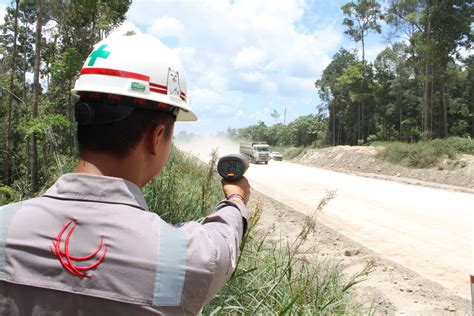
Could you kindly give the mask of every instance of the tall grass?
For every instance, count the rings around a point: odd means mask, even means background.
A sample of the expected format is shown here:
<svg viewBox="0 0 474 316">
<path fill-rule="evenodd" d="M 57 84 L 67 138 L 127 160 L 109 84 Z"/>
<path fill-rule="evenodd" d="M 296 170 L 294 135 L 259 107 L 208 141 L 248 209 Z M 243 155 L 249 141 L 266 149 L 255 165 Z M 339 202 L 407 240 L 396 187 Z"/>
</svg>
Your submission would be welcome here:
<svg viewBox="0 0 474 316">
<path fill-rule="evenodd" d="M 272 243 L 267 240 L 268 232 L 259 231 L 258 222 L 262 213 L 261 203 L 257 205 L 250 213 L 248 232 L 242 244 L 241 251 L 236 271 L 224 288 L 200 314 L 205 315 L 279 315 L 352 314 L 356 312 L 348 294 L 349 289 L 363 278 L 370 271 L 371 263 L 360 273 L 346 280 L 339 265 L 327 261 L 312 263 L 304 259 L 305 251 L 302 246 L 306 241 L 309 233 L 315 230 L 315 216 L 333 196 L 329 194 L 306 220 L 297 239 L 290 243 Z M 207 167 L 191 157 L 173 148 L 168 164 L 159 177 L 151 182 L 144 190 L 150 208 L 158 212 L 165 220 L 175 223 L 188 220 L 201 218 L 209 213 L 218 201 L 223 198 L 220 182 L 215 172 L 215 154 Z"/>
<path fill-rule="evenodd" d="M 378 151 L 376 156 L 379 158 L 393 163 L 415 168 L 428 168 L 438 166 L 443 159 L 447 159 L 454 160 L 458 159 L 458 154 L 474 154 L 474 141 L 470 139 L 457 137 L 453 137 L 446 139 L 437 139 L 429 141 L 424 141 L 417 143 L 404 143 L 400 142 L 382 143 L 374 144 L 377 146 L 381 146 L 384 148 Z"/>
<path fill-rule="evenodd" d="M 190 156 L 180 151 L 173 146 L 167 164 L 159 176 L 154 179 L 144 187 L 142 191 L 150 209 L 157 211 L 162 218 L 169 222 L 174 223 L 191 220 L 195 220 L 205 216 L 212 210 L 219 200 L 224 198 L 219 180 L 214 172 L 216 161 L 216 155 L 213 153 L 210 163 L 209 168 L 204 168 L 202 163 L 196 158 Z"/>
<path fill-rule="evenodd" d="M 348 292 L 353 286 L 362 281 L 372 268 L 374 263 L 370 261 L 362 271 L 346 280 L 339 265 L 327 260 L 312 262 L 305 258 L 306 252 L 303 246 L 307 241 L 308 234 L 315 231 L 315 216 L 333 196 L 330 192 L 319 204 L 311 216 L 307 217 L 297 238 L 289 243 L 271 243 L 266 240 L 268 233 L 258 230 L 258 221 L 262 212 L 261 205 L 257 205 L 250 220 L 250 229 L 240 257 L 237 271 L 226 286 L 202 313 L 204 315 L 287 315 L 354 314 L 361 312 L 351 301 Z"/>
</svg>

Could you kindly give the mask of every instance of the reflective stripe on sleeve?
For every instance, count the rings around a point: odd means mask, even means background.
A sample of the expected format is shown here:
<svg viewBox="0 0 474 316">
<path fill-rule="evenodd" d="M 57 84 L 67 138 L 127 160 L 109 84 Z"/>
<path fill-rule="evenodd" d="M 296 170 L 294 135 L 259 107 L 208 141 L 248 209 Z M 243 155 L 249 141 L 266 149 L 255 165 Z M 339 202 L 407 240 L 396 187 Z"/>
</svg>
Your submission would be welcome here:
<svg viewBox="0 0 474 316">
<path fill-rule="evenodd" d="M 5 270 L 6 266 L 6 243 L 9 225 L 15 213 L 20 207 L 21 203 L 14 203 L 16 204 L 11 204 L 0 208 L 0 280 L 6 280 L 6 274 Z"/>
<path fill-rule="evenodd" d="M 180 306 L 181 302 L 186 270 L 187 248 L 187 237 L 185 232 L 168 224 L 160 219 L 160 236 L 156 271 L 155 274 L 155 283 L 153 297 L 153 306 Z"/>
</svg>

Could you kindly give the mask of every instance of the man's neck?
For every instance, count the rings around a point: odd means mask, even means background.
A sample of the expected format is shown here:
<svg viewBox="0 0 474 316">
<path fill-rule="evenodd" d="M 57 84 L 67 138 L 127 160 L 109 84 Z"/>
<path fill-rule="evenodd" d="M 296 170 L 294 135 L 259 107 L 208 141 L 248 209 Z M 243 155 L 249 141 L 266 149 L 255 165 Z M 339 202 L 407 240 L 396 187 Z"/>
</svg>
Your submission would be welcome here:
<svg viewBox="0 0 474 316">
<path fill-rule="evenodd" d="M 134 183 L 139 187 L 143 187 L 144 184 L 142 178 L 140 164 L 134 155 L 130 155 L 126 157 L 120 158 L 116 156 L 104 153 L 100 153 L 88 151 L 83 151 L 80 156 L 80 160 L 76 167 L 76 173 L 83 173 L 95 175 L 115 177 L 125 179 Z"/>
</svg>

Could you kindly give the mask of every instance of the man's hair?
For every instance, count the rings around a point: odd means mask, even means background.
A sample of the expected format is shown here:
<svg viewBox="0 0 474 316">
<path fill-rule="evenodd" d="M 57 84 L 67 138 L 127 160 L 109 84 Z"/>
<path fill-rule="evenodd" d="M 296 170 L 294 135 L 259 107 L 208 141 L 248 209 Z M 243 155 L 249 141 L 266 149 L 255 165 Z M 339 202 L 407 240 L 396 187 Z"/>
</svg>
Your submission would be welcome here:
<svg viewBox="0 0 474 316">
<path fill-rule="evenodd" d="M 88 150 L 92 151 L 112 154 L 121 157 L 125 157 L 132 151 L 142 138 L 146 132 L 157 125 L 164 125 L 164 136 L 169 139 L 172 133 L 172 128 L 176 118 L 172 113 L 153 110 L 141 109 L 134 109 L 130 115 L 121 120 L 105 124 L 89 125 L 84 125 L 78 124 L 77 131 L 77 135 L 80 151 Z"/>
</svg>

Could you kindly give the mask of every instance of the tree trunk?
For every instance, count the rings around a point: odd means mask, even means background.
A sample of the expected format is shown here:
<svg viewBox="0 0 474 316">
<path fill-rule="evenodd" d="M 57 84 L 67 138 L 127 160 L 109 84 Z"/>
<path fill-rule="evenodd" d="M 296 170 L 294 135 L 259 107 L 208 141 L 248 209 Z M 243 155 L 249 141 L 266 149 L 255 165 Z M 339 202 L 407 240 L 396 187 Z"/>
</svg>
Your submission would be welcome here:
<svg viewBox="0 0 474 316">
<path fill-rule="evenodd" d="M 32 112 L 32 119 L 37 121 L 38 117 L 38 112 L 40 100 L 41 86 L 39 82 L 40 63 L 40 59 L 42 27 L 42 0 L 36 0 L 37 18 L 36 24 L 35 47 L 35 52 L 34 75 L 33 83 L 34 93 Z M 38 157 L 37 144 L 36 133 L 33 132 L 31 140 L 30 165 L 31 171 L 31 184 L 32 192 L 38 192 Z"/>
<path fill-rule="evenodd" d="M 426 61 L 425 64 L 425 75 L 424 84 L 423 111 L 423 115 L 422 119 L 423 123 L 423 131 L 426 135 L 430 134 L 429 129 L 429 99 L 429 88 L 430 84 L 429 79 L 429 70 L 428 61 Z"/>
<path fill-rule="evenodd" d="M 429 90 L 430 82 L 429 77 L 430 75 L 429 58 L 426 58 L 425 61 L 424 95 L 423 118 L 422 116 L 423 126 L 423 131 L 426 137 L 431 138 L 430 122 L 428 118 L 429 116 Z M 426 32 L 426 38 L 428 44 L 430 42 L 431 24 L 431 19 L 428 13 L 427 18 L 427 26 L 425 30 Z"/>
<path fill-rule="evenodd" d="M 357 144 L 359 139 L 361 139 L 361 126 L 362 128 L 361 123 L 361 103 L 358 103 L 358 128 L 356 144 Z"/>
<path fill-rule="evenodd" d="M 434 96 L 434 81 L 435 83 L 434 76 L 434 72 L 432 69 L 431 76 L 430 92 L 429 103 L 429 117 L 430 129 L 429 127 L 430 133 L 431 138 L 432 138 L 434 129 L 433 126 L 433 116 L 434 100 L 433 102 Z"/>
<path fill-rule="evenodd" d="M 402 82 L 400 78 L 399 87 L 399 92 L 397 97 L 397 101 L 399 109 L 399 141 L 403 140 L 402 139 L 402 104 L 400 98 L 401 100 L 402 90 Z"/>
<path fill-rule="evenodd" d="M 9 90 L 10 90 L 8 99 L 7 120 L 7 131 L 5 148 L 4 167 L 4 180 L 7 185 L 11 185 L 11 179 L 10 175 L 11 167 L 11 159 L 12 151 L 11 153 L 12 133 L 12 109 L 14 85 L 14 81 L 16 65 L 17 44 L 18 30 L 18 24 L 19 4 L 20 0 L 16 0 L 16 4 L 15 13 L 13 45 L 12 60 L 12 64 L 10 77 Z"/>
<path fill-rule="evenodd" d="M 474 102 L 471 102 L 471 137 L 473 137 L 474 139 Z"/>
<path fill-rule="evenodd" d="M 333 123 L 332 130 L 333 128 L 332 142 L 333 146 L 336 146 L 336 99 L 333 99 Z"/>
<path fill-rule="evenodd" d="M 447 138 L 448 136 L 448 112 L 447 95 L 447 91 L 446 76 L 443 76 L 442 81 L 441 93 L 443 106 L 443 138 Z"/>
<path fill-rule="evenodd" d="M 70 149 L 70 153 L 73 157 L 77 152 L 78 150 L 78 146 L 77 141 L 75 136 L 74 119 L 74 106 L 72 97 L 72 93 L 68 93 L 68 105 L 69 119 L 71 123 L 71 125 L 69 129 L 70 135 L 71 146 Z M 71 91 L 73 87 L 73 78 L 69 78 L 69 91 Z"/>
<path fill-rule="evenodd" d="M 364 67 L 364 74 L 365 72 L 365 44 L 364 37 L 362 34 L 361 38 L 362 50 L 362 59 Z"/>
<path fill-rule="evenodd" d="M 364 105 L 366 101 L 365 94 L 362 100 L 360 107 L 361 105 L 361 111 L 360 128 L 363 130 L 360 133 L 357 143 L 358 145 L 359 139 L 361 139 L 365 140 L 364 131 L 365 131 L 364 116 Z M 361 37 L 362 51 L 363 72 L 363 78 L 364 90 L 366 87 L 366 81 L 365 52 L 365 42 L 364 35 L 363 33 Z"/>
</svg>

